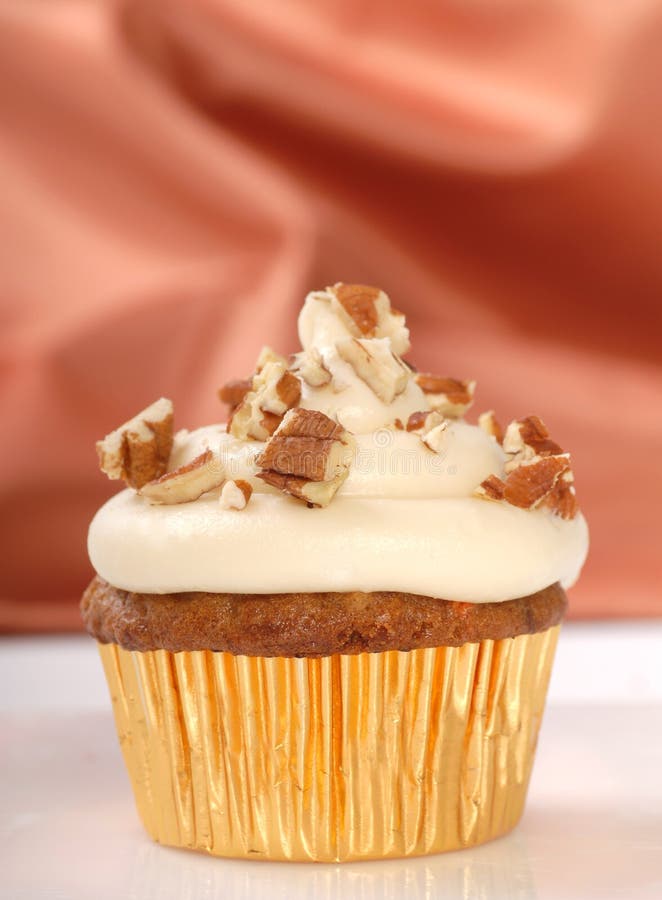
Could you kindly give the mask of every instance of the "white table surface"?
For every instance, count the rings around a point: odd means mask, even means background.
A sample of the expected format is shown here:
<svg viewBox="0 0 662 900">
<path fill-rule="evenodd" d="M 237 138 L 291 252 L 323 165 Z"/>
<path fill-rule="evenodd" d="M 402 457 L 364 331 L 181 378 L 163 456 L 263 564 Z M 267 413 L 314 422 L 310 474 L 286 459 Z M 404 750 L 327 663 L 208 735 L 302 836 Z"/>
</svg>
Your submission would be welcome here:
<svg viewBox="0 0 662 900">
<path fill-rule="evenodd" d="M 566 624 L 562 633 L 525 814 L 513 834 L 479 848 L 408 861 L 331 864 L 299 864 L 229 861 L 159 846 L 146 837 L 137 817 L 116 738 L 103 676 L 94 643 L 86 637 L 0 639 L 0 897 L 21 900 L 191 900 L 268 897 L 272 900 L 353 900 L 452 898 L 456 900 L 660 900 L 662 896 L 662 621 L 633 624 Z"/>
</svg>

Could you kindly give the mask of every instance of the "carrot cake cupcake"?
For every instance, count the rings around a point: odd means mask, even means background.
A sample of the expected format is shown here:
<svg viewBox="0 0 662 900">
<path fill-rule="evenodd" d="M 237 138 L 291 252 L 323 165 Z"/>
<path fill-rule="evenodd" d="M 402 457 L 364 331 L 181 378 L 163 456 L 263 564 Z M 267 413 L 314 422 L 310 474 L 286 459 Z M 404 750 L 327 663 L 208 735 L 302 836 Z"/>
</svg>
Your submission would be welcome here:
<svg viewBox="0 0 662 900">
<path fill-rule="evenodd" d="M 588 550 L 587 526 L 577 504 L 569 454 L 553 441 L 541 419 L 529 415 L 501 429 L 492 411 L 470 424 L 463 419 L 474 398 L 475 382 L 418 372 L 402 358 L 411 346 L 404 317 L 377 287 L 339 284 L 308 295 L 298 319 L 302 351 L 288 359 L 265 347 L 250 378 L 229 382 L 219 393 L 229 408 L 228 423 L 175 432 L 171 401 L 160 399 L 97 444 L 101 469 L 127 486 L 100 509 L 89 528 L 89 552 L 96 574 L 80 604 L 87 630 L 97 639 L 108 680 L 120 742 L 142 820 L 151 836 L 163 843 L 230 857 L 330 861 L 426 854 L 478 844 L 511 830 L 522 813 L 558 630 L 567 604 L 565 590 L 575 582 Z"/>
</svg>

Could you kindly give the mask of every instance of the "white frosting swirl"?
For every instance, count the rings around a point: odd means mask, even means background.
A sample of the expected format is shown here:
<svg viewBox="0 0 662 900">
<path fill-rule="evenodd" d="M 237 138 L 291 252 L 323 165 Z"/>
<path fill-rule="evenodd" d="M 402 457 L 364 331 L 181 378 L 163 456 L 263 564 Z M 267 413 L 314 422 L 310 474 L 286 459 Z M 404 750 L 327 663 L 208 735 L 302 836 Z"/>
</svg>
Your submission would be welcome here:
<svg viewBox="0 0 662 900">
<path fill-rule="evenodd" d="M 525 596 L 559 580 L 566 588 L 576 580 L 588 549 L 588 530 L 582 515 L 568 522 L 543 509 L 529 511 L 472 497 L 475 488 L 488 474 L 503 474 L 504 453 L 497 443 L 480 429 L 457 420 L 447 429 L 441 454 L 428 450 L 417 435 L 393 428 L 393 421 L 427 407 L 425 397 L 413 380 L 393 403 L 385 405 L 337 354 L 333 342 L 349 333 L 343 322 L 329 310 L 322 294 L 309 295 L 300 317 L 299 328 L 303 349 L 317 348 L 333 376 L 332 384 L 316 389 L 304 384 L 301 405 L 330 414 L 356 435 L 357 451 L 349 476 L 328 508 L 313 510 L 257 480 L 253 460 L 264 444 L 234 439 L 221 424 L 177 434 L 170 467 L 180 466 L 208 447 L 218 454 L 229 478 L 246 478 L 256 492 L 242 511 L 221 509 L 217 490 L 194 502 L 170 506 L 153 506 L 129 489 L 121 492 L 100 509 L 90 527 L 88 544 L 91 562 L 102 577 L 119 588 L 148 593 L 199 591 L 266 594 L 287 592 L 392 590 L 471 602 L 498 601 Z"/>
<path fill-rule="evenodd" d="M 298 502 L 267 493 L 255 494 L 241 513 L 219 509 L 218 498 L 210 494 L 194 503 L 163 507 L 150 506 L 128 489 L 111 499 L 95 517 L 90 530 L 90 554 L 94 567 L 108 582 L 127 590 L 156 593 L 194 590 L 259 594 L 308 591 L 393 590 L 472 602 L 496 601 L 528 595 L 558 580 L 567 587 L 575 580 L 586 553 L 587 531 L 582 516 L 567 523 L 542 511 L 526 512 L 515 507 L 467 498 L 415 499 L 338 496 L 327 509 L 310 510 Z"/>
</svg>

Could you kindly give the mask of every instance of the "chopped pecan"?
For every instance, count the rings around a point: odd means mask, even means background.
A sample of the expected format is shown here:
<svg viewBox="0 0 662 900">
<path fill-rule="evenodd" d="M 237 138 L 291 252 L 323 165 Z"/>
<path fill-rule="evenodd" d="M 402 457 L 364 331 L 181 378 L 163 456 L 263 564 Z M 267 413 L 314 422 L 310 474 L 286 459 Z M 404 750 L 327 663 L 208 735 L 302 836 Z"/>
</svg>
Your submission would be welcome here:
<svg viewBox="0 0 662 900">
<path fill-rule="evenodd" d="M 169 399 L 161 398 L 98 442 L 96 446 L 101 470 L 111 479 L 121 479 L 130 487 L 138 489 L 151 480 L 160 476 L 166 471 L 173 443 L 173 405 Z"/>
<path fill-rule="evenodd" d="M 255 373 L 258 374 L 264 369 L 267 364 L 275 362 L 280 363 L 287 369 L 288 361 L 284 356 L 278 353 L 268 346 L 263 346 L 256 361 L 255 368 Z"/>
<path fill-rule="evenodd" d="M 564 478 L 571 477 L 569 457 L 566 455 L 547 457 L 541 457 L 529 462 L 525 462 L 509 473 L 504 481 L 495 475 L 491 475 L 476 489 L 475 494 L 486 499 L 497 500 L 504 500 L 510 504 L 523 509 L 532 509 L 542 504 L 549 506 L 565 518 L 572 518 L 577 511 L 567 495 L 567 488 L 572 487 Z"/>
<path fill-rule="evenodd" d="M 497 475 L 490 475 L 483 481 L 475 491 L 475 495 L 491 500 L 500 501 L 505 498 L 505 484 Z"/>
<path fill-rule="evenodd" d="M 330 383 L 332 378 L 331 373 L 327 367 L 321 354 L 315 347 L 307 351 L 303 351 L 295 355 L 292 370 L 311 387 L 321 387 Z"/>
<path fill-rule="evenodd" d="M 276 384 L 276 392 L 279 399 L 286 409 L 290 409 L 300 401 L 301 393 L 301 384 L 299 378 L 287 370 L 281 377 Z"/>
<path fill-rule="evenodd" d="M 253 390 L 258 394 L 260 410 L 281 416 L 299 402 L 301 394 L 301 385 L 299 379 L 291 372 L 287 370 L 283 362 L 268 362 L 254 378 L 253 383 Z"/>
<path fill-rule="evenodd" d="M 535 507 L 552 491 L 561 475 L 570 469 L 569 455 L 541 457 L 529 462 L 524 462 L 508 474 L 505 483 L 504 499 L 510 504 L 525 509 L 531 509 Z"/>
<path fill-rule="evenodd" d="M 405 390 L 411 373 L 400 359 L 392 352 L 390 342 L 386 339 L 359 339 L 350 337 L 336 341 L 336 348 L 340 356 L 351 365 L 356 373 L 384 403 L 389 404 Z"/>
<path fill-rule="evenodd" d="M 220 492 L 219 501 L 221 508 L 228 509 L 241 510 L 245 508 L 252 495 L 253 491 L 252 487 L 249 482 L 241 479 L 229 480 L 224 483 Z"/>
<path fill-rule="evenodd" d="M 321 412 L 299 408 L 289 411 L 261 454 L 257 457 L 256 462 L 262 469 L 258 476 L 266 482 L 300 499 L 317 506 L 327 505 L 347 475 L 355 449 L 355 440 L 346 430 Z"/>
<path fill-rule="evenodd" d="M 409 332 L 405 324 L 405 318 L 402 313 L 392 308 L 388 295 L 378 288 L 372 286 L 337 283 L 320 295 L 330 297 L 333 307 L 350 334 L 358 338 L 389 338 L 394 353 L 403 354 L 410 349 Z"/>
<path fill-rule="evenodd" d="M 505 482 L 493 475 L 484 481 L 476 491 L 476 495 L 495 500 L 503 500 L 519 508 L 530 509 L 545 506 L 564 519 L 573 519 L 578 511 L 569 454 L 563 452 L 559 445 L 549 438 L 549 433 L 543 422 L 534 415 L 511 423 L 506 431 L 502 446 L 510 456 L 503 467 L 506 473 Z M 489 433 L 493 433 L 494 425 L 485 419 L 480 424 Z"/>
<path fill-rule="evenodd" d="M 441 414 L 433 410 L 427 410 L 423 411 L 418 411 L 411 414 L 408 419 L 406 429 L 408 431 L 423 432 L 427 432 L 440 425 L 446 421 Z"/>
<path fill-rule="evenodd" d="M 287 413 L 278 429 L 256 460 L 257 466 L 285 475 L 293 475 L 313 481 L 329 481 L 348 468 L 352 460 L 355 444 L 353 437 L 339 425 L 322 413 L 305 409 L 296 409 Z"/>
<path fill-rule="evenodd" d="M 338 283 L 327 290 L 334 295 L 343 311 L 352 321 L 362 336 L 370 338 L 375 337 L 379 319 L 377 308 L 377 302 L 381 293 L 380 289 L 372 286 Z"/>
<path fill-rule="evenodd" d="M 247 378 L 230 380 L 218 390 L 219 399 L 228 405 L 232 412 L 240 405 L 248 393 L 253 390 L 254 376 Z M 255 374 L 259 374 L 268 363 L 277 362 L 283 365 L 283 371 L 287 369 L 288 364 L 286 358 L 275 352 L 271 347 L 265 346 L 261 350 L 255 365 Z"/>
<path fill-rule="evenodd" d="M 320 411 L 300 408 L 288 412 L 279 431 L 279 435 L 290 437 L 295 436 L 311 437 L 320 439 L 353 440 L 347 431 L 335 421 Z"/>
<path fill-rule="evenodd" d="M 418 411 L 411 414 L 408 419 L 406 429 L 411 432 L 416 432 L 427 447 L 435 452 L 440 452 L 443 446 L 445 434 L 444 434 L 448 426 L 448 421 L 442 415 L 435 411 L 426 410 L 428 411 Z"/>
<path fill-rule="evenodd" d="M 556 514 L 562 518 L 568 520 L 572 519 L 577 515 L 579 508 L 574 486 L 572 483 L 572 473 L 570 471 L 563 473 L 550 492 L 544 499 L 543 504 L 549 508 Z"/>
<path fill-rule="evenodd" d="M 529 416 L 522 419 L 511 422 L 506 430 L 503 443 L 503 447 L 508 456 L 505 466 L 506 473 L 512 472 L 525 462 L 529 462 L 542 457 L 557 456 L 563 454 L 562 448 L 549 438 L 549 432 L 541 419 L 536 416 Z"/>
<path fill-rule="evenodd" d="M 414 379 L 426 396 L 431 408 L 450 418 L 458 418 L 464 415 L 473 402 L 475 387 L 475 381 L 462 381 L 454 378 L 437 376 L 427 373 L 415 373 Z"/>
<path fill-rule="evenodd" d="M 523 441 L 526 445 L 531 446 L 540 456 L 561 454 L 564 452 L 558 444 L 550 439 L 548 430 L 540 418 L 536 416 L 529 416 L 520 421 L 520 434 Z"/>
<path fill-rule="evenodd" d="M 424 431 L 421 435 L 421 440 L 426 447 L 434 452 L 440 453 L 444 446 L 445 442 L 446 432 L 449 422 L 442 417 L 442 421 L 430 428 Z"/>
<path fill-rule="evenodd" d="M 267 411 L 262 410 L 262 417 L 260 420 L 260 427 L 266 432 L 268 436 L 272 436 L 280 425 L 283 419 L 283 415 L 277 415 Z"/>
<path fill-rule="evenodd" d="M 535 456 L 543 456 L 558 455 L 563 453 L 562 448 L 550 438 L 548 429 L 539 417 L 531 415 L 519 420 L 511 422 L 507 428 L 503 442 L 504 450 L 510 454 L 523 454 L 523 458 L 531 458 Z"/>
<path fill-rule="evenodd" d="M 219 460 L 209 448 L 190 462 L 142 486 L 139 493 L 155 504 L 176 504 L 194 501 L 203 494 L 221 485 L 224 480 L 224 473 Z"/>
<path fill-rule="evenodd" d="M 538 416 L 528 416 L 522 419 L 511 422 L 506 430 L 503 440 L 503 448 L 508 455 L 504 468 L 506 475 L 503 485 L 503 499 L 512 505 L 526 509 L 531 509 L 543 506 L 565 519 L 572 519 L 578 514 L 578 508 L 569 455 L 555 442 L 551 439 L 547 428 Z M 479 423 L 488 433 L 497 434 L 498 426 L 491 413 L 485 413 L 479 419 Z M 489 485 L 486 491 L 477 490 L 478 495 L 501 499 L 497 496 L 489 495 Z M 486 482 L 480 487 L 485 488 Z"/>
<path fill-rule="evenodd" d="M 252 384 L 252 379 L 234 379 L 229 381 L 219 389 L 218 394 L 220 400 L 232 409 L 236 408 L 243 400 L 247 393 L 251 390 Z"/>
<path fill-rule="evenodd" d="M 348 475 L 348 470 L 342 472 L 332 480 L 317 482 L 293 475 L 286 475 L 269 470 L 258 473 L 257 477 L 281 491 L 305 502 L 310 507 L 327 507 L 337 491 Z"/>
<path fill-rule="evenodd" d="M 407 420 L 406 429 L 408 431 L 417 431 L 424 428 L 428 415 L 430 415 L 430 410 L 424 411 L 417 411 L 411 414 Z"/>
<path fill-rule="evenodd" d="M 504 436 L 503 430 L 493 411 L 491 410 L 480 414 L 478 418 L 478 424 L 480 428 L 495 439 L 499 444 L 503 444 Z"/>
<path fill-rule="evenodd" d="M 256 403 L 256 392 L 250 391 L 239 406 L 234 409 L 228 421 L 227 429 L 230 434 L 242 440 L 265 440 L 270 436 L 263 422 L 264 414 Z"/>
<path fill-rule="evenodd" d="M 228 426 L 229 433 L 240 439 L 267 440 L 279 425 L 285 412 L 300 401 L 301 383 L 294 373 L 288 371 L 284 361 L 268 361 L 253 378 L 251 390 L 247 393 L 240 405 L 234 410 Z"/>
</svg>

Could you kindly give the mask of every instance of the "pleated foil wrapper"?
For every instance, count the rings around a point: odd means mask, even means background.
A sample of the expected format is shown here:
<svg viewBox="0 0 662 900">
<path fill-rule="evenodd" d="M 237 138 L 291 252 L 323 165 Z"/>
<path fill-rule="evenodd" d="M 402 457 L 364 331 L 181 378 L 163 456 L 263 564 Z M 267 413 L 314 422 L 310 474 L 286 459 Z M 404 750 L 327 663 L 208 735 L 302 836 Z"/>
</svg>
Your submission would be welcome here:
<svg viewBox="0 0 662 900">
<path fill-rule="evenodd" d="M 99 646 L 111 694 L 119 739 L 142 821 L 155 841 L 226 857 L 278 860 L 339 861 L 424 855 L 475 845 L 495 838 L 514 828 L 523 810 L 559 627 L 537 634 L 448 648 L 342 655 L 315 659 L 244 657 L 220 652 L 130 652 L 112 644 Z"/>
</svg>

